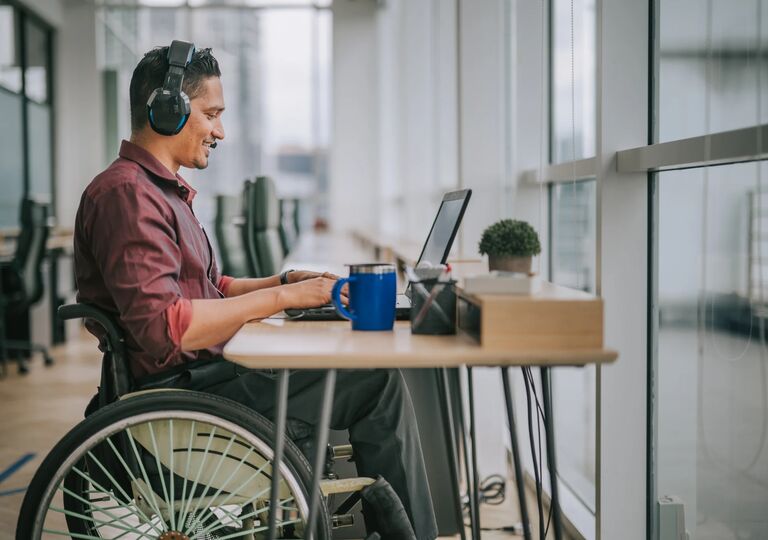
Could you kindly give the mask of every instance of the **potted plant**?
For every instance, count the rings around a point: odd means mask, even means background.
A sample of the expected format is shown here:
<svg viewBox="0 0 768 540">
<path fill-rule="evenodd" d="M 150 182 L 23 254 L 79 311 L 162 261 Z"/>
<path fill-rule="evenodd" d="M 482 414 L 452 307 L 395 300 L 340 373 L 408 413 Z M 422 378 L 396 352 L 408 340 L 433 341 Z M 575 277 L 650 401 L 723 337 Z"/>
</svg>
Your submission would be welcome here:
<svg viewBox="0 0 768 540">
<path fill-rule="evenodd" d="M 531 225 L 524 221 L 509 219 L 503 219 L 491 225 L 484 230 L 479 245 L 480 254 L 487 254 L 489 258 L 489 269 L 510 272 L 530 274 L 532 263 L 532 257 L 539 254 L 541 250 L 538 235 Z"/>
</svg>

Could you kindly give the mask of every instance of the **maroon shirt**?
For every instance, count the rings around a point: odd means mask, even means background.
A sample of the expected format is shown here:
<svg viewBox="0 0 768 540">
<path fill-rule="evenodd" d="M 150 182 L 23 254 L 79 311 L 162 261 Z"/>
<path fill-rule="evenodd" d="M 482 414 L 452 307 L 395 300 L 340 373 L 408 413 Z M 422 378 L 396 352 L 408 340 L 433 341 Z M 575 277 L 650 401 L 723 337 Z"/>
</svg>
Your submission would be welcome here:
<svg viewBox="0 0 768 540">
<path fill-rule="evenodd" d="M 75 223 L 74 255 L 78 302 L 94 304 L 115 316 L 126 335 L 126 349 L 134 377 L 157 373 L 190 360 L 211 358 L 221 354 L 222 345 L 194 352 L 182 352 L 179 345 L 181 335 L 171 336 L 178 322 L 168 320 L 182 312 L 191 317 L 190 299 L 223 298 L 217 286 L 221 279 L 208 237 L 192 211 L 192 201 L 196 192 L 178 175 L 172 175 L 149 151 L 123 140 L 118 158 L 89 184 L 82 196 Z M 104 331 L 94 325 L 88 329 L 102 340 Z"/>
</svg>

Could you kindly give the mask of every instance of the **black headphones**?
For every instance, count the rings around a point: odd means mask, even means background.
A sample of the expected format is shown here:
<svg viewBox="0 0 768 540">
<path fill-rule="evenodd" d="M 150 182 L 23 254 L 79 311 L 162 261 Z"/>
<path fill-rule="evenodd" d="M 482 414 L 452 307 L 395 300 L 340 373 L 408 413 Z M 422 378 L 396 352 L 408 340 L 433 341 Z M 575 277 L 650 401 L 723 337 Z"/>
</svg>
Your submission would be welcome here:
<svg viewBox="0 0 768 540">
<path fill-rule="evenodd" d="M 195 51 L 194 44 L 182 41 L 173 40 L 168 51 L 168 59 L 169 67 L 162 88 L 155 89 L 147 101 L 147 109 L 149 122 L 154 131 L 160 134 L 169 136 L 178 134 L 182 130 L 188 119 L 191 112 L 189 98 L 182 90 L 185 69 L 190 62 Z"/>
</svg>

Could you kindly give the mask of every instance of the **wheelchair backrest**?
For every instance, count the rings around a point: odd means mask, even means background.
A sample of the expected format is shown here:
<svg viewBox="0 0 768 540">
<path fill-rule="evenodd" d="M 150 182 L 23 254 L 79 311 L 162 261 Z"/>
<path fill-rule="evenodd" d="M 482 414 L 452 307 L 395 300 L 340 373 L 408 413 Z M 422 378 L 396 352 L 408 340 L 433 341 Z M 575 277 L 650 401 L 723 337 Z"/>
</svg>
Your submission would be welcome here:
<svg viewBox="0 0 768 540">
<path fill-rule="evenodd" d="M 80 303 L 63 305 L 58 308 L 58 317 L 64 320 L 81 318 L 96 323 L 106 331 L 104 337 L 106 348 L 102 364 L 101 383 L 99 389 L 99 406 L 103 406 L 130 392 L 135 387 L 125 351 L 125 339 L 121 329 L 113 317 L 103 310 L 90 304 Z"/>
</svg>

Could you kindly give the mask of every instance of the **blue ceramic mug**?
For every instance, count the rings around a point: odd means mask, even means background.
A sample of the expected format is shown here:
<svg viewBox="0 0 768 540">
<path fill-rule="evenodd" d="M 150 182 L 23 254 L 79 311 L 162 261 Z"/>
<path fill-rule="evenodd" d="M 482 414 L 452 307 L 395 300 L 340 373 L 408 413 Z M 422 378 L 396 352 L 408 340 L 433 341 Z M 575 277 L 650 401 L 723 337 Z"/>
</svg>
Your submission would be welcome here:
<svg viewBox="0 0 768 540">
<path fill-rule="evenodd" d="M 338 313 L 343 317 L 351 320 L 353 330 L 375 331 L 392 330 L 395 318 L 396 292 L 396 280 L 395 267 L 390 264 L 370 263 L 350 265 L 349 277 L 340 279 L 335 284 L 332 291 L 332 302 Z M 347 283 L 349 284 L 349 310 L 342 305 L 340 297 L 341 288 Z"/>
</svg>

